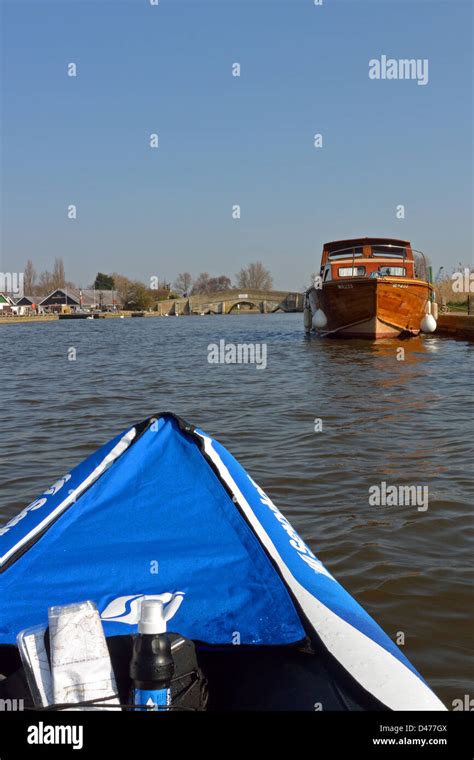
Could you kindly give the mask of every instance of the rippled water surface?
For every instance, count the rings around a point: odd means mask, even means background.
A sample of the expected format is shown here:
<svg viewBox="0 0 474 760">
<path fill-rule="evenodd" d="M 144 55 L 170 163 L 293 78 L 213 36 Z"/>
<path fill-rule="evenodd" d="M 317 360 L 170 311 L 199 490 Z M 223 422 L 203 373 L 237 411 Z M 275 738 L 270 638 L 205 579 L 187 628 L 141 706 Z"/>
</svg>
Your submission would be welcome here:
<svg viewBox="0 0 474 760">
<path fill-rule="evenodd" d="M 472 380 L 473 344 L 430 336 L 402 341 L 366 342 L 304 338 L 301 315 L 275 315 L 106 320 L 0 325 L 2 351 L 0 465 L 0 519 L 10 517 L 65 472 L 122 429 L 158 411 L 170 409 L 206 430 L 228 447 L 289 518 L 322 561 L 395 639 L 399 631 L 405 634 L 404 651 L 450 708 L 453 699 L 472 693 L 473 657 L 471 652 L 473 595 Z M 429 485 L 429 509 L 423 512 L 411 507 L 370 507 L 368 487 L 383 482 L 396 485 Z M 221 339 L 235 343 L 267 343 L 268 367 L 260 370 L 251 365 L 209 365 L 208 345 Z M 322 418 L 323 432 L 315 433 L 315 418 Z M 70 347 L 77 349 L 77 361 L 67 360 Z M 397 347 L 405 348 L 405 361 L 397 361 Z"/>
</svg>

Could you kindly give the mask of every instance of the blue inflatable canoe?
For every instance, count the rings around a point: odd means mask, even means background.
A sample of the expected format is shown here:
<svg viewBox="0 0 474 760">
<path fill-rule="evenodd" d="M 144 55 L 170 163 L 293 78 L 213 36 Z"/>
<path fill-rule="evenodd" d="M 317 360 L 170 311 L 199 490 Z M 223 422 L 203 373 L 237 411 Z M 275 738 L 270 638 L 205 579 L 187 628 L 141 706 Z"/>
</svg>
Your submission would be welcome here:
<svg viewBox="0 0 474 760">
<path fill-rule="evenodd" d="M 120 640 L 136 632 L 139 606 L 144 597 L 174 602 L 168 629 L 194 642 L 199 664 L 208 682 L 209 704 L 217 709 L 444 710 L 444 706 L 391 639 L 324 567 L 265 493 L 226 450 L 211 437 L 171 413 L 161 413 L 120 434 L 55 483 L 0 530 L 0 672 L 10 677 L 19 665 L 15 640 L 20 630 L 47 623 L 49 606 L 92 600 L 97 604 L 108 640 Z"/>
</svg>

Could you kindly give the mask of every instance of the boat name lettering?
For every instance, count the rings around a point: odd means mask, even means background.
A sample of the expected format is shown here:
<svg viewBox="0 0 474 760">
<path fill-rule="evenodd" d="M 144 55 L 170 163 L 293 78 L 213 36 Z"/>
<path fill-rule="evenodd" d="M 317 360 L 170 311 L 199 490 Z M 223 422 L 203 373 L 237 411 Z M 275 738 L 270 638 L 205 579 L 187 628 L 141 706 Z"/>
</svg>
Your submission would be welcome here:
<svg viewBox="0 0 474 760">
<path fill-rule="evenodd" d="M 331 575 L 320 561 L 316 557 L 293 528 L 289 522 L 282 514 L 267 495 L 253 479 L 249 476 L 250 480 L 259 493 L 261 503 L 270 509 L 290 538 L 289 544 L 297 551 L 299 557 L 316 572 L 323 574 L 332 579 Z"/>
<path fill-rule="evenodd" d="M 69 481 L 71 477 L 71 474 L 67 474 L 67 475 L 61 478 L 52 485 L 51 487 L 44 491 L 44 495 L 55 495 L 65 484 L 65 483 Z"/>
<path fill-rule="evenodd" d="M 54 495 L 60 490 L 71 477 L 72 475 L 68 474 L 54 483 L 53 485 L 44 492 L 43 496 L 34 501 L 13 518 L 2 528 L 0 528 L 0 536 L 6 534 L 10 529 L 14 527 L 25 517 L 31 512 L 43 507 L 47 500 L 47 496 Z"/>
</svg>

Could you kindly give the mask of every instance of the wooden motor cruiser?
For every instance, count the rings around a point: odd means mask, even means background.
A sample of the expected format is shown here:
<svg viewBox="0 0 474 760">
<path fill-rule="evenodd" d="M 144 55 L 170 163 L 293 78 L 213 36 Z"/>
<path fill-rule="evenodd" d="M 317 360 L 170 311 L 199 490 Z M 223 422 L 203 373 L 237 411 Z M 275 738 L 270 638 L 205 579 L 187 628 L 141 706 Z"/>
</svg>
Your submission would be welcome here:
<svg viewBox="0 0 474 760">
<path fill-rule="evenodd" d="M 413 250 L 409 242 L 390 238 L 357 238 L 326 243 L 323 248 L 320 272 L 313 286 L 305 294 L 305 328 L 308 333 L 312 328 L 323 336 L 353 337 L 374 339 L 398 336 L 402 334 L 417 335 L 420 331 L 430 333 L 436 329 L 437 306 L 433 300 L 433 289 L 428 279 L 428 272 L 424 255 L 420 251 Z"/>
</svg>

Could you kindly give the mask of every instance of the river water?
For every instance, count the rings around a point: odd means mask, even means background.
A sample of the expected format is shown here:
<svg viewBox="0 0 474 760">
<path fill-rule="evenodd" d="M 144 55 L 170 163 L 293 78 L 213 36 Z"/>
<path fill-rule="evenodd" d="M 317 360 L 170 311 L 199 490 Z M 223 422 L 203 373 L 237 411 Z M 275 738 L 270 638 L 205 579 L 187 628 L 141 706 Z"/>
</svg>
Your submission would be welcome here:
<svg viewBox="0 0 474 760">
<path fill-rule="evenodd" d="M 122 429 L 161 410 L 172 410 L 219 439 L 237 458 L 287 516 L 320 559 L 394 639 L 404 637 L 404 652 L 448 706 L 472 692 L 474 658 L 472 653 L 473 499 L 472 460 L 473 416 L 472 376 L 473 344 L 433 336 L 371 342 L 304 338 L 301 314 L 243 315 L 228 316 L 62 321 L 48 323 L 0 325 L 2 351 L 0 465 L 0 521 L 10 517 L 63 474 Z M 369 503 L 369 487 L 381 485 L 428 485 L 428 510 L 410 506 L 374 506 Z M 220 342 L 265 344 L 267 367 L 260 369 L 250 364 L 209 364 L 208 345 Z M 405 360 L 396 359 L 399 347 L 405 350 Z"/>
</svg>

